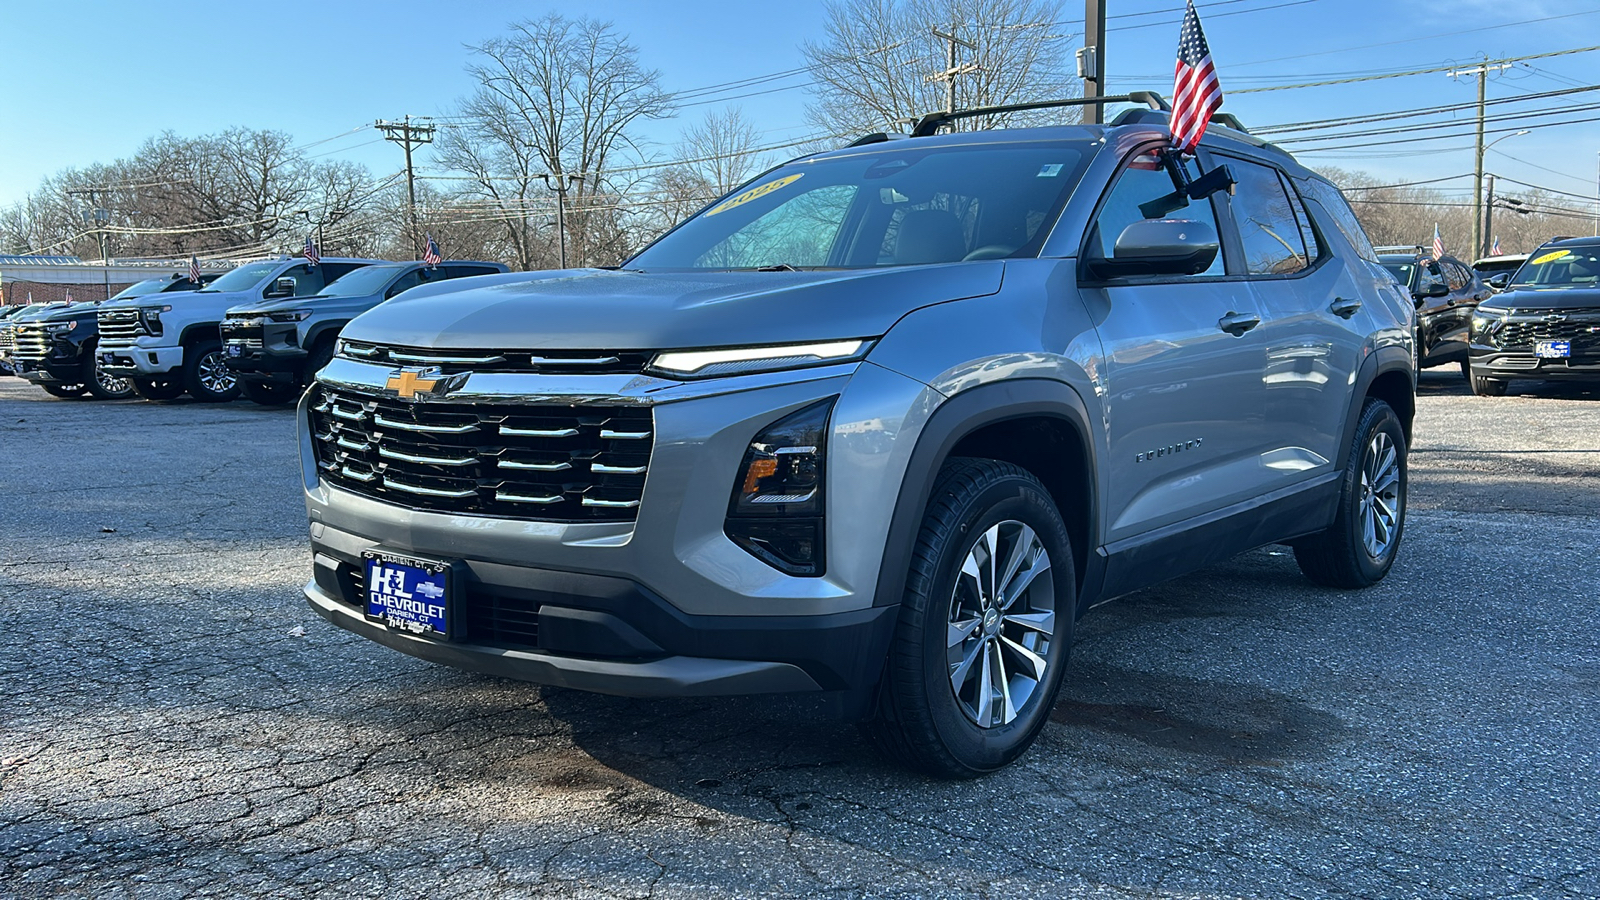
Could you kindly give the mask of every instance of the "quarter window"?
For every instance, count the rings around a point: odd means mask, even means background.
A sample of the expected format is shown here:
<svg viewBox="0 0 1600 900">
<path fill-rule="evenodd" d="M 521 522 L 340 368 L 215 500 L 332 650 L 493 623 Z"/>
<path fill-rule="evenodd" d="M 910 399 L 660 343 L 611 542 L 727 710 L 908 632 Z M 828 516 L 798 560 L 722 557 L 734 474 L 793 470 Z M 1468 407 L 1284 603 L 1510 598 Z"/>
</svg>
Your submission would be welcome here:
<svg viewBox="0 0 1600 900">
<path fill-rule="evenodd" d="M 1317 180 L 1303 180 L 1301 184 L 1307 195 L 1325 210 L 1337 228 L 1356 250 L 1358 255 L 1371 262 L 1379 262 L 1377 254 L 1353 210 L 1340 192 L 1330 184 Z"/>
<path fill-rule="evenodd" d="M 1309 265 L 1306 246 L 1301 227 L 1276 169 L 1231 157 L 1228 162 L 1237 182 L 1234 196 L 1230 204 L 1243 246 L 1247 273 L 1257 275 L 1286 275 L 1301 271 Z"/>
<path fill-rule="evenodd" d="M 1103 204 L 1091 233 L 1089 255 L 1104 259 L 1111 259 L 1117 239 L 1128 226 L 1149 219 L 1175 218 L 1199 221 L 1211 227 L 1214 233 L 1220 233 L 1211 200 L 1192 202 L 1175 197 L 1172 179 L 1151 152 L 1141 152 L 1130 158 Z M 1195 277 L 1224 275 L 1225 271 L 1223 255 L 1220 249 L 1209 268 Z M 1191 169 L 1191 178 L 1198 174 Z"/>
</svg>

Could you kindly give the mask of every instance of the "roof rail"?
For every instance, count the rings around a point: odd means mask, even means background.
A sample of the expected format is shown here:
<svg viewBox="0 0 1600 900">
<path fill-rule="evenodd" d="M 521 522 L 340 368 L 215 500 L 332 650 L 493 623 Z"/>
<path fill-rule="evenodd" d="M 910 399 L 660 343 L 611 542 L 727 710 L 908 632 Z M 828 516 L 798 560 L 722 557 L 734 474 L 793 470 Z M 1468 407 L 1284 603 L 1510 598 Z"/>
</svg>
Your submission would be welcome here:
<svg viewBox="0 0 1600 900">
<path fill-rule="evenodd" d="M 917 121 L 911 133 L 911 137 L 924 137 L 934 135 L 940 127 L 962 118 L 1053 108 L 1102 104 L 1121 102 L 1146 104 L 1150 109 L 1170 111 L 1170 107 L 1160 94 L 1148 91 L 1135 91 L 1128 94 L 1090 98 L 1076 98 L 984 107 L 926 114 Z"/>
<path fill-rule="evenodd" d="M 864 135 L 847 144 L 846 147 L 855 147 L 869 145 L 877 143 L 906 138 L 906 134 L 895 133 L 876 132 Z"/>
</svg>

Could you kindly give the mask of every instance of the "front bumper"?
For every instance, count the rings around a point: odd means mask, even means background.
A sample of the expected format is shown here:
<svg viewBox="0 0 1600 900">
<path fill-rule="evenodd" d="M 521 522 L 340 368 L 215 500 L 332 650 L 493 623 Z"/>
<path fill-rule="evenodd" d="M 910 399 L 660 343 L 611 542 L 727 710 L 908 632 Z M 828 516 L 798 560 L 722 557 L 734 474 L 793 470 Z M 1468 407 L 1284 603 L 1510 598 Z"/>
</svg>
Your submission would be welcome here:
<svg viewBox="0 0 1600 900">
<path fill-rule="evenodd" d="M 1475 343 L 1471 348 L 1470 365 L 1474 375 L 1500 380 L 1524 379 L 1533 380 L 1600 382 L 1600 354 L 1582 354 L 1567 358 L 1555 359 L 1539 358 L 1527 349 L 1507 351 Z"/>
<path fill-rule="evenodd" d="M 317 575 L 305 590 L 312 607 L 334 623 L 407 653 L 460 667 L 544 683 L 633 696 L 837 691 L 853 715 L 862 713 L 878 680 L 899 607 L 876 602 L 876 588 L 894 502 L 928 401 L 927 386 L 866 363 L 685 384 L 638 376 L 472 375 L 451 402 L 569 402 L 575 405 L 651 405 L 656 438 L 635 521 L 554 521 L 426 511 L 345 491 L 319 478 L 306 401 L 300 411 L 302 463 Z M 814 401 L 838 394 L 831 425 L 826 524 L 828 571 L 821 577 L 788 576 L 738 547 L 722 532 L 733 481 L 750 439 L 766 425 Z M 440 642 L 392 632 L 361 614 L 360 554 L 371 548 L 460 563 L 469 573 L 463 595 L 470 617 L 507 608 L 512 619 L 536 622 L 531 632 L 464 631 L 461 641 Z M 337 358 L 318 378 L 347 392 L 359 387 L 379 392 L 390 369 Z"/>
<path fill-rule="evenodd" d="M 124 346 L 106 346 L 102 344 L 97 350 L 102 370 L 120 376 L 153 376 L 169 374 L 181 368 L 184 361 L 184 348 L 180 346 L 142 346 L 137 344 Z"/>
<path fill-rule="evenodd" d="M 267 322 L 263 324 L 252 323 L 248 326 L 229 328 L 226 322 L 222 330 L 225 364 L 243 380 L 261 382 L 298 382 L 305 368 L 309 353 L 298 345 L 298 331 L 295 324 Z"/>
</svg>

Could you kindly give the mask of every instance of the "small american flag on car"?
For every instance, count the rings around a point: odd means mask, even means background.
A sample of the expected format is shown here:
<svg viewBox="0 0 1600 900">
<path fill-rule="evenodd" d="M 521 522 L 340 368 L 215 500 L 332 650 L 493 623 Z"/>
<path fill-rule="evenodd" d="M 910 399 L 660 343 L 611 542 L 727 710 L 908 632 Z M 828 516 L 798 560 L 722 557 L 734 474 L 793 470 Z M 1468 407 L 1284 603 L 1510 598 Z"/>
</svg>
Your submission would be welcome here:
<svg viewBox="0 0 1600 900">
<path fill-rule="evenodd" d="M 1495 256 L 1502 255 L 1501 243 L 1496 235 L 1493 240 L 1490 253 Z"/>
<path fill-rule="evenodd" d="M 1171 115 L 1172 144 L 1183 153 L 1194 153 L 1214 112 L 1222 105 L 1223 98 L 1210 51 L 1192 0 L 1188 0 L 1180 34 L 1175 75 L 1174 96 Z"/>
<path fill-rule="evenodd" d="M 309 234 L 306 238 L 303 252 L 303 256 L 309 261 L 311 265 L 315 265 L 319 263 L 321 258 L 319 249 Z"/>
<path fill-rule="evenodd" d="M 1436 260 L 1444 256 L 1445 251 L 1440 233 L 1438 224 L 1436 223 L 1432 241 L 1432 248 L 1433 258 Z"/>
<path fill-rule="evenodd" d="M 188 275 L 189 279 L 198 285 L 201 279 L 201 274 L 197 256 L 191 254 L 191 259 L 189 264 Z"/>
<path fill-rule="evenodd" d="M 430 234 L 426 235 L 426 247 L 423 257 L 423 262 L 431 268 L 437 267 L 442 259 L 438 246 Z"/>
</svg>

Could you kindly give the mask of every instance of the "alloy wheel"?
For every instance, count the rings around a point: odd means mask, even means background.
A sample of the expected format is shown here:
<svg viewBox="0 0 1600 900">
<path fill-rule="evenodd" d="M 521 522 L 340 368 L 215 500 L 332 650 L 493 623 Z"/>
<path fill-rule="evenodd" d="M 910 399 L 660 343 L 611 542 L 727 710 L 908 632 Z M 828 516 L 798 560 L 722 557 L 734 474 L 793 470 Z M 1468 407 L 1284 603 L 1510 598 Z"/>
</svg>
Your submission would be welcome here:
<svg viewBox="0 0 1600 900">
<path fill-rule="evenodd" d="M 1361 518 L 1363 543 L 1367 553 L 1373 559 L 1382 559 L 1393 544 L 1403 510 L 1404 497 L 1401 491 L 1399 458 L 1397 449 L 1389 434 L 1378 430 L 1372 436 L 1366 448 L 1361 473 Z"/>
<path fill-rule="evenodd" d="M 237 377 L 227 368 L 222 351 L 214 351 L 205 355 L 200 361 L 197 368 L 198 379 L 202 387 L 208 391 L 218 395 L 225 394 L 234 389 L 237 383 Z"/>
<path fill-rule="evenodd" d="M 95 379 L 100 388 L 108 394 L 127 395 L 132 393 L 133 387 L 131 379 L 125 377 L 113 375 L 96 365 L 95 370 Z"/>
<path fill-rule="evenodd" d="M 1051 640 L 1055 631 L 1054 579 L 1049 574 L 1051 563 L 1048 552 L 1033 529 L 1018 520 L 1005 520 L 982 532 L 968 551 L 955 584 L 947 619 L 947 657 L 950 687 L 964 715 L 981 728 L 995 728 L 1013 722 L 1045 682 Z"/>
</svg>

